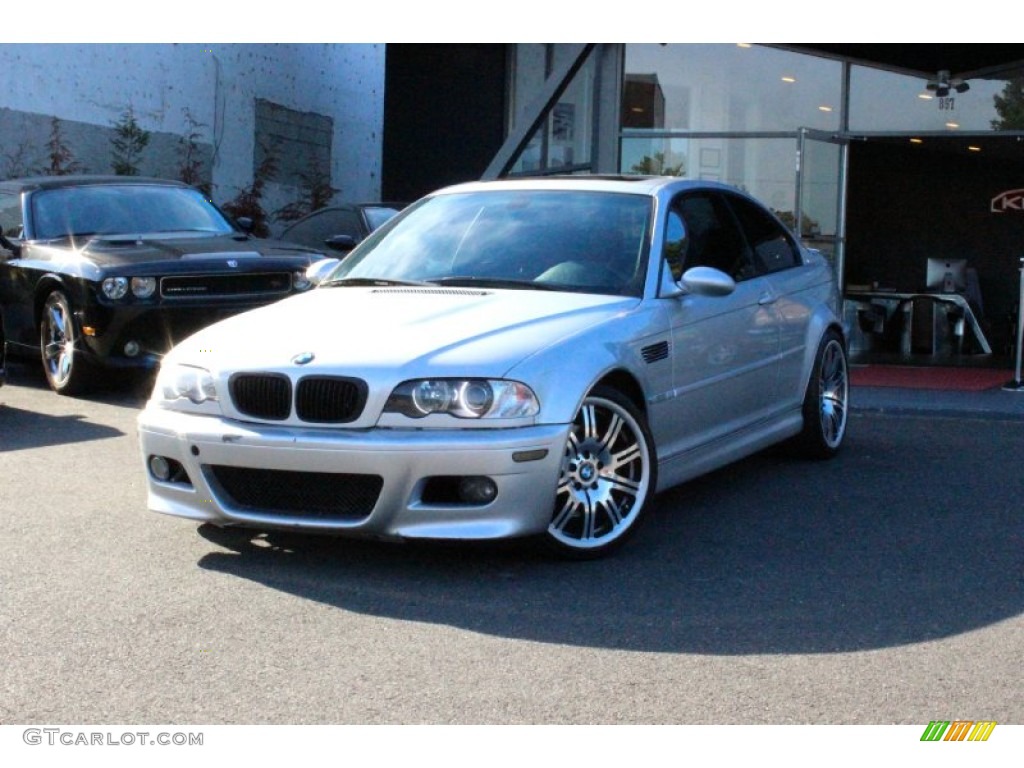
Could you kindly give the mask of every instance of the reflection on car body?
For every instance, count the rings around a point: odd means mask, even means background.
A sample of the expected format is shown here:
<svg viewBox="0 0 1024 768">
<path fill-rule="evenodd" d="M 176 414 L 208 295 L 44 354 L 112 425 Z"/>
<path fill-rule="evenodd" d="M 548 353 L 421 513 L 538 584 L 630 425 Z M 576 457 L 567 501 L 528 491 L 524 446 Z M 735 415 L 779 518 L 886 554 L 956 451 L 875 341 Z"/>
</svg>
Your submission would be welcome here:
<svg viewBox="0 0 1024 768">
<path fill-rule="evenodd" d="M 67 176 L 0 181 L 0 326 L 9 351 L 40 354 L 50 387 L 63 394 L 79 393 L 95 383 L 104 369 L 151 368 L 172 344 L 208 323 L 307 289 L 306 266 L 324 256 L 320 251 L 254 238 L 234 225 L 198 191 L 179 182 L 129 177 Z"/>
<path fill-rule="evenodd" d="M 290 528 L 386 538 L 483 539 L 532 535 L 570 557 L 593 557 L 613 550 L 627 539 L 656 492 L 784 440 L 794 440 L 809 456 L 830 457 L 840 449 L 846 430 L 848 384 L 846 352 L 832 268 L 820 254 L 802 247 L 768 210 L 746 195 L 723 185 L 669 178 L 564 177 L 467 184 L 441 190 L 411 206 L 355 249 L 311 292 L 209 327 L 175 348 L 165 359 L 150 401 L 138 421 L 151 510 L 221 525 Z"/>
</svg>

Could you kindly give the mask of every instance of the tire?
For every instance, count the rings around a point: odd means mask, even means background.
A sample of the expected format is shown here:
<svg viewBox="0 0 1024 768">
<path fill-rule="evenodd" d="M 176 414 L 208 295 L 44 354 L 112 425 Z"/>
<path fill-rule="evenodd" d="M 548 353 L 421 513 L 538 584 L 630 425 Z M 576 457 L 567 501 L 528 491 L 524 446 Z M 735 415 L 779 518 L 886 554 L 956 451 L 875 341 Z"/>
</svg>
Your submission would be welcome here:
<svg viewBox="0 0 1024 768">
<path fill-rule="evenodd" d="M 656 486 L 656 455 L 650 433 L 644 417 L 630 401 L 615 390 L 597 386 L 584 400 L 571 426 L 555 496 L 552 518 L 544 537 L 545 544 L 561 556 L 576 559 L 594 559 L 608 554 L 620 546 L 635 530 L 648 500 L 653 496 Z"/>
<path fill-rule="evenodd" d="M 837 331 L 828 330 L 820 343 L 807 387 L 803 405 L 803 429 L 798 440 L 801 451 L 807 457 L 817 459 L 827 459 L 837 455 L 845 438 L 849 407 L 849 372 L 845 346 Z"/>
<path fill-rule="evenodd" d="M 64 395 L 72 395 L 86 391 L 92 383 L 93 373 L 89 361 L 85 359 L 80 347 L 81 339 L 69 301 L 63 292 L 58 290 L 47 295 L 40 321 L 40 353 L 44 371 L 49 385 L 54 392 Z"/>
</svg>

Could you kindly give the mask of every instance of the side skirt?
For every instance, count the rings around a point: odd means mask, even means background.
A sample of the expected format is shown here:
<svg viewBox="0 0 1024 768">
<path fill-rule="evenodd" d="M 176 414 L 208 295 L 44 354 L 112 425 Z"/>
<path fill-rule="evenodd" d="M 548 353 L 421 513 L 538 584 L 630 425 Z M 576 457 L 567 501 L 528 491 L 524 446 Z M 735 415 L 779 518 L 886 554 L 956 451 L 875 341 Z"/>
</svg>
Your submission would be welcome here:
<svg viewBox="0 0 1024 768">
<path fill-rule="evenodd" d="M 734 433 L 680 454 L 668 457 L 659 457 L 657 492 L 659 492 L 732 463 L 798 434 L 802 428 L 803 422 L 802 411 L 798 408 Z"/>
</svg>

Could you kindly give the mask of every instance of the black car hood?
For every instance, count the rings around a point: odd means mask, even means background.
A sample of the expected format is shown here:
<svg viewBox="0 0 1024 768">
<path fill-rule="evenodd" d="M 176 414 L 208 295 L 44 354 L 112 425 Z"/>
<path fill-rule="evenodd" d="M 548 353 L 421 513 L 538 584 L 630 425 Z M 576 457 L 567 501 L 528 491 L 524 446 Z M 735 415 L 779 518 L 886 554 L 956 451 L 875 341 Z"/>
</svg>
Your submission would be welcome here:
<svg viewBox="0 0 1024 768">
<path fill-rule="evenodd" d="M 84 247 L 79 246 L 78 255 L 100 267 L 111 267 L 123 265 L 138 265 L 156 262 L 171 262 L 197 260 L 240 260 L 250 258 L 269 258 L 280 259 L 289 257 L 308 263 L 324 256 L 322 252 L 294 244 L 237 235 L 229 235 L 163 238 L 151 235 L 113 235 L 91 239 Z"/>
</svg>

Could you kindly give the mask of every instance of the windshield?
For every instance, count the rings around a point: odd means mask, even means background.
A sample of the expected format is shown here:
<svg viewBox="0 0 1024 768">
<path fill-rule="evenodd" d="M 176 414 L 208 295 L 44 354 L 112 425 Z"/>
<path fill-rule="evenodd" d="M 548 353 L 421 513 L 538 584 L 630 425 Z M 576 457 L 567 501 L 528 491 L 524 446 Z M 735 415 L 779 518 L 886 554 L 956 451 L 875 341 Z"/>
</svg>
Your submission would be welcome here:
<svg viewBox="0 0 1024 768">
<path fill-rule="evenodd" d="M 234 231 L 222 214 L 196 190 L 182 187 L 136 184 L 107 184 L 69 187 L 41 191 L 32 196 L 33 238 L 43 240 L 74 236 L 165 233 L 224 234 Z"/>
<path fill-rule="evenodd" d="M 454 285 L 490 285 L 582 291 L 620 295 L 641 295 L 644 276 L 645 246 L 651 212 L 651 199 L 640 195 L 587 191 L 535 190 L 502 190 L 446 194 L 429 198 L 406 211 L 404 216 L 371 236 L 338 267 L 325 284 L 374 280 L 394 282 L 433 282 Z"/>
</svg>

